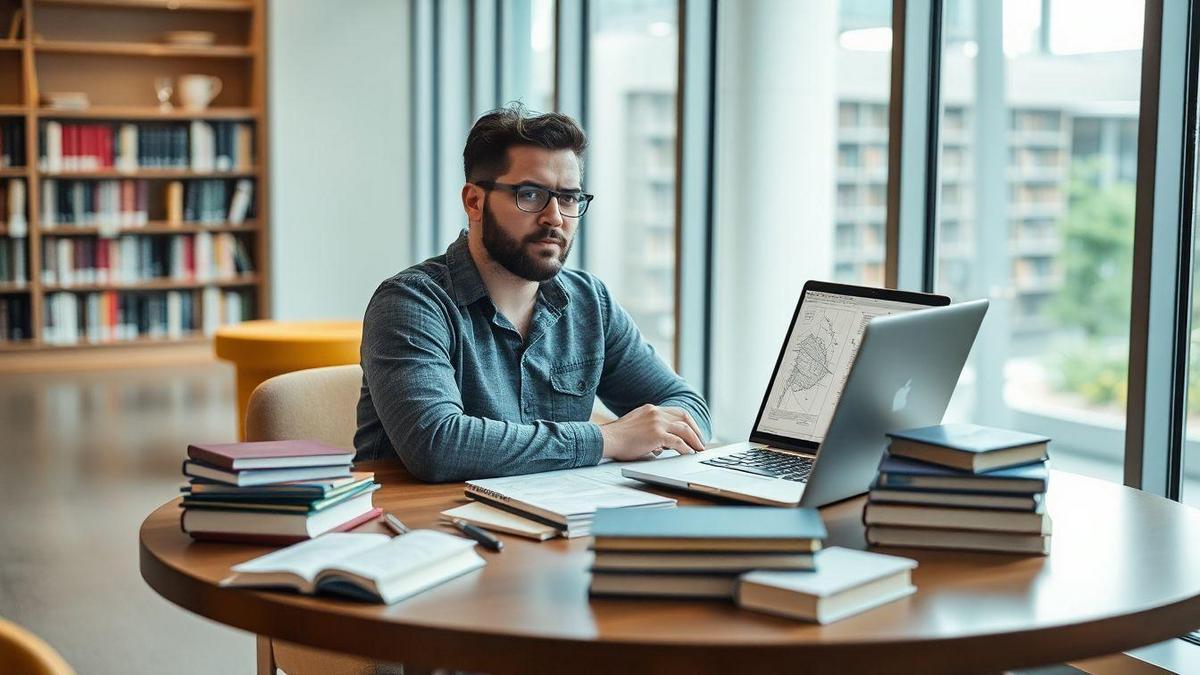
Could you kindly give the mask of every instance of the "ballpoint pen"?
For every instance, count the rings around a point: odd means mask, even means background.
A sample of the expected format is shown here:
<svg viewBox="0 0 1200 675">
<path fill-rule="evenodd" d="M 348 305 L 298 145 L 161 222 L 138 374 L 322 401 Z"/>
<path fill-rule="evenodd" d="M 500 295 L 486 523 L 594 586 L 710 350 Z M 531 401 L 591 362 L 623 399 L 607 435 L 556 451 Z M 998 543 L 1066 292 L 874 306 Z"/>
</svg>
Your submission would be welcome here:
<svg viewBox="0 0 1200 675">
<path fill-rule="evenodd" d="M 464 534 L 489 550 L 499 552 L 503 547 L 503 543 L 483 530 L 458 518 L 453 518 L 450 522 Z"/>
<path fill-rule="evenodd" d="M 398 535 L 402 535 L 412 531 L 406 525 L 395 516 L 389 512 L 384 512 L 383 518 L 386 525 Z"/>
</svg>

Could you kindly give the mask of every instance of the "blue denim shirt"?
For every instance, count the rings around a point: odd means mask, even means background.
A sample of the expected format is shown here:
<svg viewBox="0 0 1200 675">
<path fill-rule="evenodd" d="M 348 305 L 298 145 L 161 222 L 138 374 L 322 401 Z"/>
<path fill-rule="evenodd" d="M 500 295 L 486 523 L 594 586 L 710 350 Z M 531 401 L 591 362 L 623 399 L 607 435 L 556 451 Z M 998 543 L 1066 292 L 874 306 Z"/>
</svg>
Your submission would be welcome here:
<svg viewBox="0 0 1200 675">
<path fill-rule="evenodd" d="M 377 459 L 397 455 L 417 478 L 428 481 L 453 481 L 594 465 L 603 457 L 600 428 L 589 421 L 596 395 L 618 416 L 646 403 L 683 408 L 691 414 L 707 439 L 711 431 L 706 402 L 662 362 L 602 282 L 586 272 L 566 268 L 541 286 L 526 341 L 495 307 L 469 253 L 465 232 L 446 251 L 381 283 L 366 311 L 360 355 L 364 376 L 357 412 L 356 460 Z"/>
</svg>

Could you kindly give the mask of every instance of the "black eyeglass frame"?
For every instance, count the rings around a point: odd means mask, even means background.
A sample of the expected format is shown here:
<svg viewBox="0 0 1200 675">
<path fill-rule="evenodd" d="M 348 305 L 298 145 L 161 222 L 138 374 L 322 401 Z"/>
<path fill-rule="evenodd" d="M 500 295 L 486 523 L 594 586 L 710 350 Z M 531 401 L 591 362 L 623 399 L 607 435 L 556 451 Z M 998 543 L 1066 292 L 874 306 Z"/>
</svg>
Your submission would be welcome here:
<svg viewBox="0 0 1200 675">
<path fill-rule="evenodd" d="M 557 199 L 562 196 L 576 196 L 580 198 L 581 208 L 578 214 L 573 215 L 565 213 L 560 208 L 559 212 L 563 217 L 578 218 L 585 214 L 595 196 L 581 191 L 560 191 L 551 189 L 544 186 L 531 183 L 513 184 L 499 182 L 492 180 L 475 181 L 473 184 L 484 189 L 501 188 L 514 193 L 514 201 L 519 209 L 528 213 L 540 213 L 549 205 L 551 197 Z M 546 193 L 545 203 L 538 209 L 532 211 L 521 207 L 520 200 L 515 197 L 516 193 L 522 189 L 537 189 Z"/>
</svg>

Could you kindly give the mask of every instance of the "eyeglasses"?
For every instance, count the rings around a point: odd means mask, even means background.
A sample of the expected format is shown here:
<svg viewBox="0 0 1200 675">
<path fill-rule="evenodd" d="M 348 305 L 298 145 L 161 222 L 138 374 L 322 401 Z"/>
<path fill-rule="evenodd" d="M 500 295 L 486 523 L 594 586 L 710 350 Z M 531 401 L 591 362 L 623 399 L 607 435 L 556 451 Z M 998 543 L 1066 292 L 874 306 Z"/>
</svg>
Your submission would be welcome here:
<svg viewBox="0 0 1200 675">
<path fill-rule="evenodd" d="M 558 191 L 536 185 L 524 184 L 518 185 L 502 183 L 490 180 L 474 182 L 474 184 L 485 189 L 501 188 L 513 193 L 517 207 L 521 210 L 530 213 L 539 213 L 546 208 L 552 196 L 557 199 L 559 213 L 564 217 L 578 218 L 585 213 L 594 196 L 580 191 Z"/>
</svg>

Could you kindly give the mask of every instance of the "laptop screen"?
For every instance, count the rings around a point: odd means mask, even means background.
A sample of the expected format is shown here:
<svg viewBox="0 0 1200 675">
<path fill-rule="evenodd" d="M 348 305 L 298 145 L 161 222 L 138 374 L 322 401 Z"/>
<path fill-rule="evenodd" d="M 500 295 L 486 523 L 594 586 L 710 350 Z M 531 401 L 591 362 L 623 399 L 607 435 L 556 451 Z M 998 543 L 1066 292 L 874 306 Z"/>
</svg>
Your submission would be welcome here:
<svg viewBox="0 0 1200 675">
<path fill-rule="evenodd" d="M 899 313 L 948 302 L 945 297 L 876 289 L 843 288 L 852 291 L 869 291 L 869 297 L 830 290 L 814 290 L 811 283 L 806 287 L 789 330 L 787 339 L 767 389 L 767 395 L 759 412 L 752 439 L 766 436 L 767 440 L 780 439 L 802 447 L 815 448 L 824 439 L 868 322 L 875 316 Z M 835 285 L 819 284 L 826 288 Z"/>
</svg>

